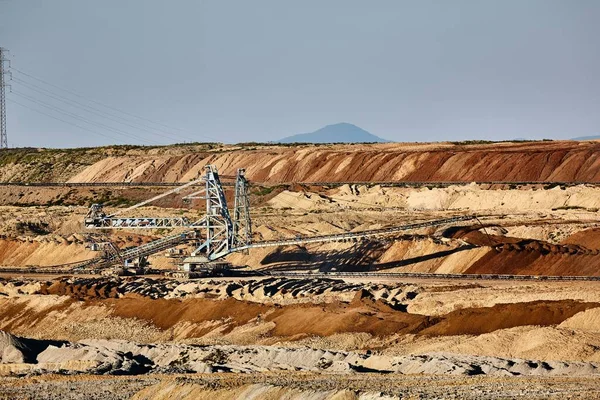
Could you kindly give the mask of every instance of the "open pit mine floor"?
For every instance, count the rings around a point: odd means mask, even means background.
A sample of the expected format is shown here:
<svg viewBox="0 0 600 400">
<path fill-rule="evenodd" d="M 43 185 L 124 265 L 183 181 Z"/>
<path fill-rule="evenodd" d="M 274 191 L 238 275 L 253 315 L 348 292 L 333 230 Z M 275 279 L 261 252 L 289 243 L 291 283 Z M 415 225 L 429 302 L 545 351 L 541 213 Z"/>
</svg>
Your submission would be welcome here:
<svg viewBox="0 0 600 400">
<path fill-rule="evenodd" d="M 54 150 L 12 149 L 0 155 L 0 181 L 14 184 L 0 185 L 0 398 L 54 399 L 417 399 L 600 398 L 600 183 L 598 142 L 557 142 L 479 144 L 451 143 L 359 145 L 236 146 L 188 145 L 168 147 Z M 179 232 L 161 229 L 94 231 L 81 227 L 92 203 L 103 203 L 108 214 L 123 212 L 130 218 L 185 218 L 194 222 L 206 214 L 202 202 L 185 203 L 182 198 L 197 187 L 134 209 L 127 208 L 172 189 L 173 182 L 189 183 L 203 173 L 206 164 L 214 165 L 224 177 L 245 167 L 248 180 L 253 243 L 381 229 L 474 214 L 479 219 L 354 240 L 259 248 L 227 255 L 226 260 L 250 276 L 177 281 L 157 274 L 174 269 L 179 261 L 163 250 L 147 258 L 156 276 L 114 277 L 72 274 L 69 266 L 100 256 L 87 243 L 110 242 L 121 250 L 134 248 Z M 176 253 L 191 254 L 194 246 L 182 243 Z M 226 200 L 233 205 L 232 186 L 227 186 Z M 37 275 L 19 273 L 39 267 Z"/>
<path fill-rule="evenodd" d="M 136 399 L 189 398 L 233 399 L 294 398 L 328 399 L 479 398 L 598 398 L 600 390 L 600 282 L 518 282 L 396 281 L 359 279 L 299 279 L 289 278 L 176 280 L 172 279 L 63 277 L 50 279 L 0 278 L 0 398 Z"/>
<path fill-rule="evenodd" d="M 78 400 L 157 399 L 241 399 L 260 400 L 264 399 L 371 400 L 416 399 L 505 399 L 525 398 L 530 399 L 594 399 L 600 397 L 600 381 L 596 378 L 572 377 L 568 378 L 520 377 L 501 377 L 490 379 L 484 377 L 400 375 L 359 374 L 355 375 L 296 373 L 284 373 L 238 374 L 154 375 L 135 376 L 59 375 L 36 376 L 21 378 L 0 378 L 0 395 L 5 398 Z"/>
</svg>

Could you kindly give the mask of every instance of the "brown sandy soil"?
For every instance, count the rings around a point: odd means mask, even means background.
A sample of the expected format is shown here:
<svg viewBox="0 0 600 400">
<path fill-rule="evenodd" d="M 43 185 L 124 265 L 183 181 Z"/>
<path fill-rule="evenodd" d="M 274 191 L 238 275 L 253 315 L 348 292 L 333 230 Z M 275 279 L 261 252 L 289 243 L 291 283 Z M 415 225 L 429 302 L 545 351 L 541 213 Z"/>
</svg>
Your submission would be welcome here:
<svg viewBox="0 0 600 400">
<path fill-rule="evenodd" d="M 382 399 L 451 398 L 476 399 L 497 398 L 498 392 L 504 391 L 508 397 L 525 395 L 529 398 L 545 398 L 549 395 L 567 395 L 573 398 L 592 398 L 598 390 L 594 381 L 583 379 L 579 380 L 557 381 L 528 379 L 518 380 L 503 379 L 491 380 L 472 378 L 457 380 L 420 379 L 413 377 L 390 377 L 380 378 L 373 376 L 362 378 L 350 378 L 330 377 L 326 380 L 318 380 L 313 376 L 307 375 L 299 378 L 292 376 L 287 378 L 275 377 L 268 381 L 257 384 L 247 384 L 236 387 L 222 388 L 222 384 L 213 389 L 206 388 L 206 383 L 198 380 L 194 381 L 180 382 L 167 381 L 141 391 L 133 398 L 140 399 L 158 399 L 157 393 L 170 391 L 181 395 L 181 399 L 204 398 L 216 399 L 253 398 L 280 398 L 290 396 L 310 396 L 315 399 L 346 400 L 378 398 Z"/>
<path fill-rule="evenodd" d="M 463 180 L 508 181 L 513 180 L 596 181 L 600 178 L 598 152 L 598 144 L 593 142 L 552 142 L 525 144 L 500 144 L 473 146 L 393 144 L 373 145 L 301 146 L 297 148 L 271 148 L 256 150 L 226 152 L 222 154 L 193 154 L 170 157 L 160 156 L 107 158 L 93 165 L 70 179 L 74 182 L 83 181 L 187 181 L 198 175 L 203 165 L 210 163 L 216 165 L 223 174 L 233 175 L 236 168 L 245 167 L 251 180 L 270 182 L 318 181 L 385 181 L 389 180 L 426 181 Z M 264 163 L 266 157 L 270 162 Z"/>
<path fill-rule="evenodd" d="M 458 310 L 444 316 L 438 324 L 425 329 L 421 333 L 427 335 L 478 335 L 495 331 L 501 329 L 513 328 L 522 324 L 526 321 L 528 325 L 544 326 L 557 325 L 578 313 L 589 308 L 596 308 L 598 305 L 566 301 L 561 302 L 541 302 L 510 304 L 499 304 L 489 308 L 467 309 Z"/>
<path fill-rule="evenodd" d="M 66 237 L 57 235 L 46 235 L 35 237 L 25 237 L 0 239 L 0 256 L 1 264 L 5 266 L 57 266 L 85 260 L 92 258 L 97 257 L 98 253 L 90 250 L 83 237 L 79 235 L 70 235 Z M 111 237 L 114 244 L 122 248 L 129 246 L 137 246 L 149 242 L 153 238 L 134 234 L 118 234 Z"/>
<path fill-rule="evenodd" d="M 388 144 L 268 146 L 224 146 L 210 150 L 205 146 L 187 146 L 140 149 L 97 149 L 74 151 L 65 150 L 33 152 L 40 162 L 32 162 L 31 157 L 15 157 L 7 161 L 0 176 L 1 181 L 55 181 L 66 178 L 74 182 L 131 181 L 145 182 L 162 181 L 188 181 L 198 176 L 205 164 L 212 163 L 225 175 L 234 175 L 237 168 L 246 168 L 251 180 L 269 182 L 320 181 L 542 181 L 600 181 L 598 143 L 591 141 L 583 142 L 553 141 L 528 143 L 499 143 L 476 145 L 464 145 L 448 143 L 416 144 Z M 49 163 L 54 164 L 53 169 L 42 168 Z"/>
<path fill-rule="evenodd" d="M 307 398 L 318 400 L 397 399 L 429 399 L 450 398 L 473 399 L 497 399 L 502 392 L 505 398 L 525 397 L 533 399 L 546 399 L 550 397 L 578 399 L 592 399 L 600 397 L 600 389 L 597 378 L 587 377 L 558 378 L 538 377 L 506 378 L 464 377 L 384 376 L 372 374 L 353 376 L 332 374 L 325 377 L 321 374 L 309 373 L 287 373 L 279 373 L 239 375 L 235 374 L 218 374 L 191 376 L 187 375 L 173 376 L 107 376 L 79 375 L 73 376 L 53 375 L 19 378 L 0 378 L 0 395 L 9 398 L 44 399 L 49 396 L 69 400 L 78 399 L 111 400 L 132 398 L 140 400 L 189 399 L 230 400 L 244 398 L 252 399 Z"/>
<path fill-rule="evenodd" d="M 494 226 L 477 230 L 479 225 L 472 226 L 470 233 L 446 235 L 443 230 L 427 229 L 408 235 L 367 240 L 356 243 L 335 243 L 252 250 L 249 255 L 232 254 L 228 259 L 236 265 L 247 265 L 253 268 L 365 271 L 464 273 L 497 273 L 567 275 L 596 275 L 600 269 L 596 267 L 600 259 L 597 250 L 573 243 L 585 239 L 589 243 L 589 235 L 572 236 L 580 230 L 594 229 L 593 213 L 588 213 L 589 222 L 575 222 L 569 211 L 548 217 L 549 224 L 537 216 L 507 215 L 485 220 L 503 226 L 525 236 L 543 237 L 547 240 L 518 238 L 494 233 Z M 85 248 L 85 234 L 80 226 L 86 208 L 55 207 L 51 209 L 7 207 L 0 216 L 6 223 L 3 228 L 10 236 L 0 240 L 0 263 L 5 266 L 56 265 L 78 261 L 97 256 Z M 349 210 L 326 213 L 314 212 L 294 214 L 287 211 L 271 211 L 255 216 L 255 240 L 269 240 L 281 238 L 371 229 L 414 222 L 414 214 L 403 210 Z M 135 246 L 165 235 L 165 231 L 112 231 L 107 237 L 119 247 Z M 144 208 L 131 213 L 138 215 L 181 215 L 178 209 Z M 151 258 L 151 263 L 158 268 L 173 268 L 173 260 L 159 254 Z M 418 218 L 422 220 L 448 217 L 448 212 L 426 212 Z M 39 226 L 51 233 L 35 236 L 34 229 Z M 559 244 L 563 237 L 571 238 L 569 243 Z M 197 219 L 197 212 L 191 211 L 187 216 Z M 474 246 L 465 245 L 465 241 Z"/>
<path fill-rule="evenodd" d="M 600 340 L 600 332 L 595 321 L 586 324 L 586 316 L 594 315 L 600 306 L 600 301 L 548 300 L 535 300 L 525 285 L 521 293 L 513 290 L 512 303 L 475 306 L 462 293 L 470 290 L 491 296 L 499 289 L 491 283 L 489 288 L 464 286 L 399 286 L 369 285 L 367 290 L 353 284 L 344 287 L 334 282 L 322 284 L 339 287 L 338 292 L 330 292 L 330 301 L 319 304 L 278 300 L 276 293 L 294 285 L 298 288 L 296 295 L 301 298 L 300 291 L 311 291 L 309 282 L 280 280 L 276 282 L 264 281 L 230 284 L 229 295 L 223 295 L 222 299 L 199 297 L 189 283 L 180 285 L 175 281 L 161 283 L 152 281 L 105 281 L 103 286 L 81 286 L 60 279 L 53 283 L 42 283 L 17 286 L 9 282 L 5 283 L 4 298 L 0 297 L 0 329 L 20 335 L 63 340 L 79 340 L 83 338 L 163 341 L 167 340 L 190 341 L 203 343 L 268 344 L 320 339 L 333 343 L 346 335 L 370 338 L 356 348 L 384 348 L 404 337 L 422 337 L 415 340 L 427 347 L 439 337 L 483 336 L 490 333 L 498 335 L 517 327 L 536 329 L 543 326 L 552 328 L 588 330 L 595 340 Z M 426 300 L 439 294 L 461 306 L 454 311 L 444 312 L 443 305 Z M 231 296 L 246 284 L 256 291 L 253 301 L 235 299 Z M 578 284 L 563 285 L 564 292 L 560 299 L 578 291 Z M 223 293 L 224 285 L 214 282 L 196 287 L 213 287 Z M 536 285 L 550 294 L 552 286 Z M 536 354 L 537 358 L 552 358 L 552 354 Z M 181 298 L 169 298 L 170 294 L 191 295 Z M 148 296 L 153 292 L 163 298 L 153 299 Z M 495 356 L 502 356 L 502 349 L 497 348 Z M 157 285 L 163 285 L 162 294 L 156 290 Z M 416 313 L 416 309 L 427 311 L 427 315 Z M 93 278 L 80 281 L 92 283 Z M 342 293 L 350 289 L 349 297 Z"/>
<path fill-rule="evenodd" d="M 70 341 L 46 352 L 45 364 L 79 373 L 109 357 L 116 357 L 111 371 L 132 372 L 130 363 L 144 361 L 129 354 L 135 343 L 149 343 L 140 353 L 146 357 L 162 348 L 161 362 L 179 359 L 196 373 L 208 367 L 198 351 L 215 351 L 209 368 L 220 372 L 223 346 L 249 346 L 232 350 L 241 357 L 226 363 L 236 373 L 224 378 L 145 376 L 134 386 L 109 377 L 98 378 L 98 382 L 123 397 L 158 398 L 167 391 L 182 398 L 278 397 L 311 395 L 315 398 L 354 398 L 401 392 L 423 397 L 487 398 L 500 391 L 510 396 L 549 397 L 569 394 L 586 398 L 598 390 L 593 380 L 534 380 L 502 378 L 501 374 L 593 374 L 600 365 L 600 282 L 532 282 L 399 280 L 229 279 L 184 282 L 168 279 L 115 279 L 91 278 L 0 281 L 0 329 L 26 338 Z M 348 185 L 333 188 L 292 184 L 265 190 L 253 186 L 252 207 L 255 241 L 364 230 L 474 213 L 481 216 L 479 222 L 432 228 L 348 243 L 332 243 L 251 250 L 250 255 L 236 254 L 227 257 L 232 263 L 256 269 L 319 271 L 351 271 L 573 275 L 600 275 L 599 230 L 600 189 L 593 186 L 521 187 L 470 184 L 440 188 L 400 188 Z M 198 176 L 206 162 L 214 162 L 225 175 L 234 174 L 237 167 L 245 167 L 253 181 L 440 180 L 579 180 L 600 181 L 597 142 L 547 142 L 491 145 L 407 144 L 233 148 L 196 149 L 192 147 L 120 150 L 105 156 L 91 154 L 74 165 L 56 152 L 57 170 L 44 175 L 38 164 L 15 164 L 0 172 L 1 179 L 70 179 L 74 181 L 188 181 Z M 102 200 L 110 212 L 163 191 L 159 189 L 19 188 L 0 188 L 3 204 L 19 204 L 0 209 L 0 266 L 55 265 L 97 256 L 85 248 L 86 234 L 80 225 L 89 203 Z M 0 395 L 35 398 L 36 388 L 51 387 L 58 397 L 68 398 L 70 389 L 90 392 L 92 377 L 28 378 L 20 382 L 2 378 Z M 183 210 L 181 201 L 170 197 L 155 206 L 137 209 L 132 215 L 199 217 L 199 203 Z M 166 231 L 114 231 L 103 235 L 123 248 L 164 236 Z M 327 355 L 335 363 L 325 365 L 346 375 L 296 374 L 291 359 L 317 363 L 313 354 Z M 364 378 L 351 378 L 366 373 L 338 363 L 338 357 L 360 357 L 366 370 L 397 371 L 383 378 L 377 374 Z M 495 379 L 442 381 L 451 374 L 490 373 L 498 374 Z M 39 366 L 0 363 L 0 370 L 32 374 Z M 169 268 L 173 261 L 160 254 L 150 258 L 155 267 Z M 257 353 L 279 362 L 278 367 L 257 362 Z M 288 373 L 270 375 L 270 368 L 289 368 Z M 408 371 L 427 375 L 401 376 Z M 0 358 L 15 355 L 0 351 Z M 198 364 L 186 357 L 195 354 Z M 503 358 L 484 361 L 480 357 Z"/>
<path fill-rule="evenodd" d="M 600 229 L 596 228 L 592 228 L 588 229 L 585 229 L 572 234 L 563 241 L 564 244 L 572 244 L 581 246 L 590 249 L 596 250 L 600 250 Z"/>
<path fill-rule="evenodd" d="M 120 206 L 134 204 L 164 192 L 166 188 L 156 187 L 112 187 L 108 188 L 100 187 L 91 188 L 81 187 L 47 187 L 25 186 L 0 186 L 0 206 L 28 207 L 41 206 L 47 207 L 58 206 L 86 206 L 97 202 L 109 205 Z M 179 207 L 183 205 L 181 199 L 171 198 L 163 201 L 159 201 L 154 205 L 165 207 Z"/>
<path fill-rule="evenodd" d="M 101 310 L 105 318 L 115 317 L 122 320 L 137 320 L 164 332 L 164 338 L 173 335 L 178 339 L 201 338 L 216 333 L 225 336 L 237 327 L 248 325 L 256 329 L 260 323 L 269 327 L 263 334 L 276 340 L 292 340 L 309 336 L 328 336 L 336 333 L 353 332 L 365 332 L 375 336 L 385 336 L 394 333 L 414 333 L 431 324 L 428 317 L 399 312 L 382 305 L 362 305 L 337 303 L 321 305 L 296 305 L 275 307 L 231 299 L 215 301 L 205 299 L 167 300 L 152 300 L 126 297 L 116 300 L 88 301 L 83 304 L 57 298 L 50 306 L 39 306 L 40 313 L 22 300 L 0 300 L 2 304 L 1 320 L 4 322 L 0 329 L 21 333 L 35 329 L 35 325 L 42 320 L 47 312 L 51 317 L 62 314 L 69 318 L 68 314 L 76 309 L 83 314 L 89 307 L 91 316 L 95 310 Z M 36 299 L 37 302 L 44 303 L 44 299 Z M 382 312 L 380 308 L 388 309 Z"/>
<path fill-rule="evenodd" d="M 490 273 L 573 275 L 596 274 L 597 255 L 588 234 L 575 235 L 580 231 L 593 232 L 600 224 L 595 209 L 600 206 L 600 189 L 583 186 L 534 190 L 518 189 L 486 189 L 478 185 L 456 186 L 440 189 L 366 187 L 345 185 L 339 188 L 307 192 L 300 187 L 301 192 L 286 191 L 254 197 L 253 215 L 255 240 L 265 240 L 370 229 L 415 222 L 415 215 L 420 220 L 443 218 L 458 214 L 492 212 L 492 221 L 483 217 L 484 222 L 500 225 L 505 231 L 498 234 L 493 243 L 486 237 L 480 240 L 459 237 L 479 246 L 468 248 L 456 240 L 443 242 L 418 236 L 386 238 L 362 242 L 356 245 L 339 243 L 280 249 L 252 250 L 249 256 L 236 254 L 228 257 L 234 264 L 260 268 L 331 270 L 381 270 L 393 272 Z M 55 265 L 77 261 L 95 256 L 82 247 L 86 236 L 80 224 L 88 208 L 59 206 L 37 207 L 0 207 L 1 233 L 8 235 L 4 241 L 0 240 L 0 264 L 12 266 L 39 265 Z M 132 212 L 131 216 L 158 215 L 198 218 L 202 210 L 165 208 L 174 199 L 166 199 L 162 207 L 146 207 Z M 107 237 L 121 247 L 134 245 L 151 239 L 165 235 L 165 231 L 138 231 L 125 234 L 132 239 L 123 239 L 124 232 L 111 232 Z M 172 268 L 173 260 L 158 255 L 150 259 L 156 268 Z M 156 194 L 153 190 L 135 192 L 136 200 Z M 46 202 L 53 200 L 39 193 L 38 201 L 34 194 L 30 201 Z M 440 234 L 434 228 L 416 234 Z M 573 247 L 555 247 L 562 242 Z M 511 242 L 519 246 L 498 246 Z M 108 211 L 119 209 L 109 205 Z"/>
<path fill-rule="evenodd" d="M 345 372 L 324 374 L 288 372 L 281 376 L 270 372 L 217 376 L 187 375 L 180 377 L 142 375 L 135 386 L 111 377 L 88 378 L 84 375 L 76 377 L 42 376 L 36 380 L 1 378 L 0 395 L 34 397 L 41 384 L 45 391 L 67 398 L 73 393 L 90 393 L 92 387 L 110 390 L 103 398 L 128 398 L 136 393 L 137 398 L 186 398 L 218 398 L 305 395 L 326 399 L 389 395 L 402 391 L 423 398 L 435 398 L 453 393 L 460 398 L 488 398 L 502 392 L 509 396 L 547 397 L 551 393 L 589 399 L 596 389 L 591 378 L 502 377 L 504 365 L 522 374 L 589 374 L 597 367 L 589 362 L 600 361 L 597 350 L 600 346 L 600 295 L 595 282 L 480 282 L 371 283 L 358 281 L 270 280 L 247 281 L 218 280 L 191 282 L 133 279 L 78 279 L 71 283 L 63 279 L 54 282 L 13 280 L 3 284 L 0 293 L 0 329 L 24 336 L 57 340 L 83 340 L 78 346 L 97 346 L 85 351 L 65 348 L 48 349 L 40 365 L 0 364 L 1 370 L 26 371 L 38 368 L 59 368 L 58 357 L 83 357 L 76 361 L 61 361 L 60 368 L 76 371 L 96 366 L 112 354 L 126 357 L 127 350 L 112 351 L 110 346 L 126 346 L 121 342 L 94 342 L 94 339 L 122 339 L 151 344 L 149 349 L 181 343 L 251 345 L 239 355 L 243 361 L 258 351 L 292 369 L 283 355 L 288 347 L 297 362 L 308 362 L 310 351 L 319 351 L 335 359 L 337 348 L 374 359 L 364 363 L 371 368 L 383 368 L 403 360 L 403 370 L 421 375 L 349 375 Z M 451 378 L 448 374 L 487 374 L 491 376 Z M 163 363 L 181 353 L 166 351 Z M 321 302 L 304 302 L 308 298 L 329 300 Z M 492 360 L 477 358 L 483 356 L 505 358 Z M 113 368 L 126 368 L 126 364 L 118 362 Z M 230 359 L 235 368 L 245 368 Z M 260 349 L 255 345 L 269 345 Z"/>
</svg>

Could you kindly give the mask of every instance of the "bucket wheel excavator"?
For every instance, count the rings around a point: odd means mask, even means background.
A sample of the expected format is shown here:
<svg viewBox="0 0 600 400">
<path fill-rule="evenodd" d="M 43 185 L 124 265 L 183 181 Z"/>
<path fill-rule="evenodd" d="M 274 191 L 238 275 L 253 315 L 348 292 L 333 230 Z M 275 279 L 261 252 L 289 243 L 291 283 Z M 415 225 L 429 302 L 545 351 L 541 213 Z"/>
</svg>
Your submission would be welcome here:
<svg viewBox="0 0 600 400">
<path fill-rule="evenodd" d="M 121 250 L 107 241 L 95 244 L 104 250 L 103 255 L 76 265 L 72 271 L 99 273 L 110 272 L 122 274 L 129 268 L 134 268 L 133 273 L 144 273 L 147 265 L 147 258 L 151 255 L 174 248 L 183 244 L 192 245 L 195 249 L 190 256 L 183 259 L 178 271 L 168 274 L 175 277 L 193 277 L 226 274 L 230 268 L 230 264 L 222 260 L 225 256 L 234 252 L 245 252 L 253 248 L 274 247 L 313 243 L 357 241 L 367 237 L 384 236 L 429 227 L 455 224 L 456 222 L 478 219 L 475 215 L 458 216 L 437 220 L 431 220 L 404 225 L 361 231 L 348 232 L 330 235 L 298 236 L 294 238 L 253 243 L 248 192 L 249 184 L 246 178 L 244 169 L 238 169 L 235 177 L 220 177 L 215 166 L 207 164 L 204 175 L 200 178 L 130 207 L 108 215 L 101 204 L 93 204 L 84 220 L 85 227 L 93 231 L 120 229 L 177 229 L 182 231 L 136 247 Z M 179 193 L 194 186 L 204 186 L 201 190 L 196 191 L 183 197 L 184 202 L 199 199 L 205 200 L 205 213 L 203 217 L 195 221 L 184 217 L 125 216 L 134 210 L 173 194 Z M 228 206 L 221 178 L 234 179 L 234 205 L 231 213 Z"/>
<path fill-rule="evenodd" d="M 95 245 L 95 250 L 105 250 L 103 255 L 78 265 L 74 269 L 96 272 L 100 270 L 123 275 L 127 271 L 137 273 L 144 273 L 147 265 L 147 258 L 154 254 L 175 248 L 181 244 L 195 245 L 195 249 L 189 257 L 183 259 L 178 272 L 174 276 L 187 277 L 200 274 L 226 273 L 230 264 L 218 260 L 239 247 L 246 247 L 250 245 L 252 236 L 249 209 L 248 184 L 244 169 L 238 169 L 236 177 L 222 177 L 226 179 L 234 179 L 234 197 L 233 218 L 229 210 L 221 178 L 215 166 L 208 164 L 205 168 L 205 174 L 200 178 L 127 208 L 111 214 L 106 213 L 102 204 L 92 204 L 85 218 L 84 225 L 86 229 L 105 231 L 119 229 L 159 229 L 180 230 L 181 232 L 173 234 L 140 246 L 119 250 L 108 241 Z M 187 202 L 197 199 L 205 200 L 206 214 L 198 220 L 191 220 L 185 217 L 127 216 L 132 211 L 171 195 L 179 193 L 186 189 L 199 186 L 203 188 L 185 196 L 183 200 Z"/>
</svg>

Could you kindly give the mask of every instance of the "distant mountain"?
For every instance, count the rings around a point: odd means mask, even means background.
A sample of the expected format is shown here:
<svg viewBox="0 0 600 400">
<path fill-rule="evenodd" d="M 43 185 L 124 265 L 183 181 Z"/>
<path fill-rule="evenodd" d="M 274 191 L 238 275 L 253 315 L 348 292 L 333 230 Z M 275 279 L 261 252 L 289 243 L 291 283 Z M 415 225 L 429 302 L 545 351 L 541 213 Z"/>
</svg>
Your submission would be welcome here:
<svg viewBox="0 0 600 400">
<path fill-rule="evenodd" d="M 339 124 L 328 125 L 313 132 L 309 133 L 298 134 L 283 138 L 277 141 L 279 143 L 375 143 L 380 143 L 389 142 L 389 140 L 384 139 L 370 133 L 359 127 L 349 123 L 337 123 Z"/>
<path fill-rule="evenodd" d="M 585 136 L 572 138 L 571 140 L 596 140 L 600 139 L 600 135 L 595 135 L 593 136 Z"/>
</svg>

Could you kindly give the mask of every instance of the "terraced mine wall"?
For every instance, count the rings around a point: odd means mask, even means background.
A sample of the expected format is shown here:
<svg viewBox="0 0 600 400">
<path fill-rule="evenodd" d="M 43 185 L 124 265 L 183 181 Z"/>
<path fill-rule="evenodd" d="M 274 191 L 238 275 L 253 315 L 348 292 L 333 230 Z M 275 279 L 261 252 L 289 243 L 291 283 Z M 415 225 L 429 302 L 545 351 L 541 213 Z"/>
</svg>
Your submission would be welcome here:
<svg viewBox="0 0 600 400">
<path fill-rule="evenodd" d="M 208 145 L 147 148 L 109 148 L 62 150 L 38 150 L 34 149 L 16 150 L 0 154 L 0 181 L 33 182 L 116 182 L 120 181 L 141 182 L 186 182 L 198 177 L 206 163 L 216 165 L 221 173 L 233 175 L 237 168 L 246 168 L 248 179 L 255 181 L 274 183 L 280 182 L 409 181 L 524 181 L 600 182 L 600 144 L 596 142 L 548 141 L 544 142 L 474 144 L 464 143 L 323 145 L 268 146 L 262 145 L 206 146 Z"/>
</svg>

